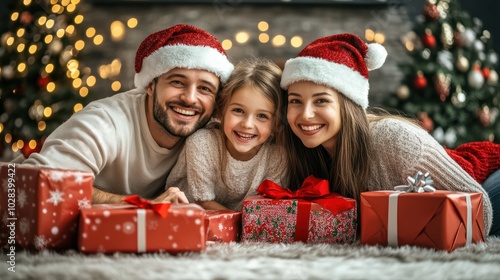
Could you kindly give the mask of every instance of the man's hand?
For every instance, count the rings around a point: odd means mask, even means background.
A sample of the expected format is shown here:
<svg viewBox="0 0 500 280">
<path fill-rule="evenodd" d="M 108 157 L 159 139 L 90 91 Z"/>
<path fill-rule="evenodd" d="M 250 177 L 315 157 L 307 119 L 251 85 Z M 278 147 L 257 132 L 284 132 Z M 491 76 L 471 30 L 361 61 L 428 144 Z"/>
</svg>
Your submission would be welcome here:
<svg viewBox="0 0 500 280">
<path fill-rule="evenodd" d="M 170 202 L 175 204 L 182 203 L 189 203 L 188 199 L 187 198 L 184 193 L 184 192 L 180 191 L 180 189 L 176 187 L 169 187 L 168 189 L 153 200 L 151 201 L 156 202 Z"/>
</svg>

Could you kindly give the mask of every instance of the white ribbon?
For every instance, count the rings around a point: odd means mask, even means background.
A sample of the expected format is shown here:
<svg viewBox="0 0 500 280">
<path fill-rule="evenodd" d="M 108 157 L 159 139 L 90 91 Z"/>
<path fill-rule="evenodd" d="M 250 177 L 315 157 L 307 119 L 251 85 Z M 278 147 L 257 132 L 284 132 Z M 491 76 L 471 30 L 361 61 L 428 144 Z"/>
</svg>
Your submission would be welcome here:
<svg viewBox="0 0 500 280">
<path fill-rule="evenodd" d="M 472 206 L 471 197 L 469 193 L 464 193 L 466 197 L 467 212 L 466 231 L 466 246 L 471 244 L 472 242 Z"/>
<path fill-rule="evenodd" d="M 137 251 L 140 252 L 145 252 L 146 250 L 146 209 L 137 209 L 137 247 L 138 247 Z"/>
<path fill-rule="evenodd" d="M 397 247 L 398 245 L 398 226 L 397 222 L 398 204 L 398 196 L 403 192 L 396 192 L 389 195 L 388 218 L 388 226 L 387 235 L 388 245 L 393 247 Z"/>
</svg>

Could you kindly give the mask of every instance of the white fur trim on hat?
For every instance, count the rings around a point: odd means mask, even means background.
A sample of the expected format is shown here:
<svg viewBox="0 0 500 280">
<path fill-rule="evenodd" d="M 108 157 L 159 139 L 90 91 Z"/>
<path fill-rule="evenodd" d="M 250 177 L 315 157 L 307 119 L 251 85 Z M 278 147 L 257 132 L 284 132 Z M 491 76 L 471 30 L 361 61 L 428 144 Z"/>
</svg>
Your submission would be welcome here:
<svg viewBox="0 0 500 280">
<path fill-rule="evenodd" d="M 368 50 L 364 59 L 366 66 L 369 71 L 377 69 L 381 67 L 384 63 L 388 54 L 387 55 L 387 50 L 381 45 L 377 43 L 371 43 L 366 46 L 368 46 Z"/>
<path fill-rule="evenodd" d="M 233 64 L 228 61 L 227 57 L 214 48 L 203 46 L 177 45 L 168 45 L 160 48 L 144 59 L 140 72 L 135 74 L 134 83 L 137 88 L 144 88 L 155 78 L 169 71 L 174 68 L 181 68 L 206 70 L 213 73 L 220 78 L 222 84 L 225 84 L 234 68 Z"/>
<path fill-rule="evenodd" d="M 358 72 L 344 65 L 327 61 L 323 59 L 311 57 L 299 57 L 288 60 L 285 64 L 281 82 L 281 87 L 286 90 L 290 84 L 301 81 L 310 81 L 330 87 L 338 91 L 365 109 L 368 107 L 368 101 L 369 83 L 367 79 Z"/>
</svg>

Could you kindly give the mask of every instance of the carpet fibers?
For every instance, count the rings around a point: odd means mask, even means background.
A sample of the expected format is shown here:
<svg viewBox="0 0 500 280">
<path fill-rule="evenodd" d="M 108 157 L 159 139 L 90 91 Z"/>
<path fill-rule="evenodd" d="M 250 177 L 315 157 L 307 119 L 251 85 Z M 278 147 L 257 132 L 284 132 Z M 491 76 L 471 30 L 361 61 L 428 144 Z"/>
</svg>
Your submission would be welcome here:
<svg viewBox="0 0 500 280">
<path fill-rule="evenodd" d="M 172 255 L 164 253 L 136 254 L 117 253 L 110 255 L 97 254 L 93 255 L 83 255 L 73 251 L 61 253 L 47 252 L 34 253 L 20 252 L 16 254 L 15 272 L 10 271 L 6 252 L 2 252 L 0 267 L 0 279 L 170 279 L 352 279 L 500 279 L 500 238 L 489 237 L 486 242 L 458 249 L 450 253 L 408 246 L 397 248 L 374 246 L 348 245 L 309 245 L 300 243 L 288 244 L 246 243 L 210 244 L 203 253 L 187 253 Z"/>
</svg>

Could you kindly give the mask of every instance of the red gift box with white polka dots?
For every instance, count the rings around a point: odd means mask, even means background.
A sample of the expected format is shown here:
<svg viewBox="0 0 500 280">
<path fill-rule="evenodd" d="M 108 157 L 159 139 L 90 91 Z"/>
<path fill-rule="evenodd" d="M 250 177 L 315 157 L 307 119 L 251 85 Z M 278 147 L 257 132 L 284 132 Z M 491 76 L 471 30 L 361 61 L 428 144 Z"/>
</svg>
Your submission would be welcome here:
<svg viewBox="0 0 500 280">
<path fill-rule="evenodd" d="M 174 253 L 192 251 L 190 252 L 204 251 L 206 244 L 205 212 L 198 204 L 172 204 L 165 218 L 158 214 L 152 209 L 142 209 L 132 205 L 95 205 L 89 209 L 82 210 L 81 214 L 78 237 L 78 248 L 80 252 L 87 253 L 142 252 L 167 252 Z"/>
</svg>

